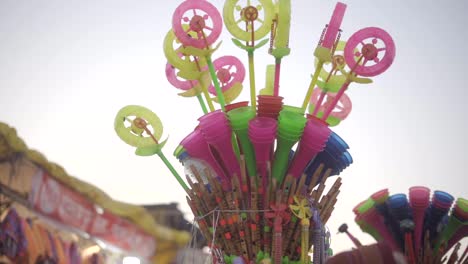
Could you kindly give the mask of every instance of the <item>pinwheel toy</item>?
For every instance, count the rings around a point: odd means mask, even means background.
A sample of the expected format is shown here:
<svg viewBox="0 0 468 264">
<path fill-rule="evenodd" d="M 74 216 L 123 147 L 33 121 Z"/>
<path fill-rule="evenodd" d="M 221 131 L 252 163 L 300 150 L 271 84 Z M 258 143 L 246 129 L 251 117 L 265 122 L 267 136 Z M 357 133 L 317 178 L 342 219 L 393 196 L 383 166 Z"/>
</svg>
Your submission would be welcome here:
<svg viewBox="0 0 468 264">
<path fill-rule="evenodd" d="M 206 61 L 204 57 L 192 56 L 185 51 L 185 46 L 180 44 L 179 40 L 176 37 L 172 29 L 170 29 L 166 35 L 163 47 L 165 56 L 168 61 L 168 64 L 179 71 L 177 74 L 170 71 L 168 77 L 168 70 L 166 66 L 166 75 L 170 83 L 180 89 L 188 90 L 189 85 L 189 89 L 193 87 L 198 88 L 195 82 L 197 80 L 203 94 L 210 110 L 210 111 L 214 111 L 214 107 L 208 92 L 207 87 L 211 81 L 209 75 L 203 70 L 206 66 Z M 198 95 L 198 89 L 195 89 L 180 95 L 184 96 Z M 177 76 L 178 76 L 190 82 L 183 84 L 176 81 Z M 197 38 L 196 34 L 191 33 L 191 37 Z M 188 25 L 184 24 L 182 28 L 187 29 Z"/>
<path fill-rule="evenodd" d="M 252 109 L 256 110 L 256 95 L 255 76 L 254 53 L 255 50 L 265 45 L 268 41 L 266 38 L 255 45 L 255 41 L 264 37 L 269 33 L 274 15 L 274 6 L 271 0 L 258 0 L 259 5 L 253 6 L 251 0 L 247 0 L 244 5 L 240 5 L 241 0 L 227 0 L 224 5 L 223 14 L 224 22 L 228 30 L 235 38 L 232 39 L 233 43 L 240 48 L 246 50 L 248 55 L 250 90 L 250 96 Z M 246 42 L 246 45 L 242 44 L 242 40 Z M 260 26 L 255 25 L 260 23 Z M 260 14 L 262 10 L 263 16 L 261 14 Z"/>
<path fill-rule="evenodd" d="M 390 35 L 382 29 L 374 27 L 369 27 L 360 30 L 353 34 L 347 42 L 344 52 L 346 62 L 351 69 L 345 82 L 337 93 L 334 99 L 330 105 L 325 111 L 322 117 L 322 120 L 326 120 L 352 81 L 356 80 L 357 75 L 361 75 L 365 77 L 370 77 L 378 75 L 387 70 L 393 62 L 395 55 L 395 45 Z M 359 51 L 355 52 L 355 51 L 359 44 L 361 47 Z M 383 45 L 383 47 L 378 48 L 376 44 Z M 371 42 L 363 42 L 371 38 Z"/>
<path fill-rule="evenodd" d="M 328 92 L 324 93 L 320 88 L 317 88 L 313 91 L 309 107 L 309 111 L 314 117 L 315 115 L 319 118 L 322 116 L 325 109 L 329 108 L 337 93 Z M 352 103 L 350 98 L 344 93 L 337 104 L 329 116 L 325 121 L 330 127 L 335 126 L 339 124 L 348 117 L 352 109 Z M 320 99 L 322 92 L 325 103 L 321 104 Z"/>
<path fill-rule="evenodd" d="M 158 155 L 185 191 L 186 199 L 201 233 L 209 243 L 211 261 L 222 264 L 261 263 L 310 264 L 309 251 L 313 245 L 313 264 L 324 264 L 329 255 L 330 237 L 326 225 L 337 203 L 342 178 L 338 177 L 325 195 L 326 185 L 330 176 L 338 175 L 353 162 L 347 143 L 329 128 L 337 125 L 348 116 L 352 108 L 351 99 L 344 93 L 351 83 L 371 83 L 369 77 L 379 75 L 391 65 L 395 52 L 393 41 L 385 31 L 375 27 L 365 28 L 353 34 L 347 42 L 341 40 L 341 24 L 347 5 L 338 2 L 314 52 L 315 69 L 302 106 L 283 104 L 284 97 L 279 95 L 281 66 L 282 59 L 290 53 L 291 0 L 225 0 L 222 12 L 224 24 L 231 35 L 234 44 L 247 52 L 250 88 L 250 101 L 237 101 L 241 94 L 246 71 L 241 61 L 233 56 L 212 56 L 222 43 L 218 41 L 223 25 L 222 17 L 216 7 L 207 0 L 184 0 L 176 7 L 171 20 L 171 28 L 164 40 L 164 53 L 167 59 L 166 76 L 170 84 L 181 91 L 180 96 L 198 98 L 204 115 L 194 117 L 200 122 L 180 141 L 173 155 L 182 163 L 185 175 L 183 180 L 161 151 L 167 140 L 161 141 L 163 125 L 155 113 L 141 106 L 132 105 L 121 108 L 115 119 L 115 131 L 124 142 L 136 148 L 136 154 L 142 156 Z M 414 244 L 414 233 L 426 236 L 432 242 L 419 245 L 420 249 L 443 247 L 454 242 L 465 230 L 466 202 L 459 202 L 450 219 L 445 217 L 452 201 L 443 193 L 437 193 L 432 204 L 426 203 L 426 196 L 419 190 L 409 196 L 409 201 L 401 196 L 389 196 L 387 192 L 378 193 L 357 208 L 357 220 L 363 230 L 372 234 L 378 240 L 389 240 L 392 248 L 403 249 L 402 244 Z M 266 66 L 265 86 L 256 94 L 254 52 L 269 42 L 265 37 L 270 33 L 269 54 L 275 58 L 275 64 Z M 439 224 L 448 226 L 442 233 L 432 227 Z M 389 230 L 384 220 L 391 217 L 394 222 Z M 409 213 L 411 208 L 414 213 L 414 226 Z M 215 109 L 213 101 L 219 104 L 221 109 Z M 304 114 L 310 103 L 309 114 Z"/>
<path fill-rule="evenodd" d="M 312 211 L 310 210 L 310 206 L 307 198 L 304 197 L 294 196 L 294 203 L 289 206 L 294 215 L 300 219 L 301 221 L 302 232 L 301 235 L 301 263 L 309 263 L 308 251 L 309 253 L 309 233 L 310 219 L 312 216 Z"/>
<path fill-rule="evenodd" d="M 168 80 L 174 87 L 186 91 L 178 94 L 181 96 L 186 97 L 191 97 L 196 96 L 202 109 L 203 113 L 208 113 L 208 111 L 202 97 L 201 98 L 201 94 L 203 87 L 201 89 L 202 83 L 207 83 L 207 81 L 201 83 L 197 81 L 189 80 L 182 80 L 178 77 L 176 72 L 176 68 L 168 63 L 166 65 L 166 76 Z M 206 76 L 208 75 L 203 75 Z"/>
<path fill-rule="evenodd" d="M 346 8 L 346 5 L 340 2 L 338 2 L 335 7 L 334 11 L 330 20 L 329 24 L 327 24 L 323 31 L 321 36 L 317 47 L 314 52 L 314 56 L 318 59 L 318 62 L 307 92 L 303 102 L 302 107 L 303 112 L 305 112 L 310 100 L 311 95 L 314 88 L 317 82 L 319 75 L 324 63 L 331 61 L 334 52 L 337 44 L 340 40 L 341 32 L 340 26 L 343 19 Z"/>
<path fill-rule="evenodd" d="M 169 161 L 168 161 L 162 151 L 167 139 L 161 142 L 159 141 L 162 135 L 163 129 L 162 123 L 157 115 L 150 110 L 144 107 L 135 105 L 130 105 L 122 108 L 116 115 L 114 125 L 115 131 L 120 138 L 126 143 L 137 148 L 135 153 L 140 156 L 150 156 L 156 154 L 158 155 L 177 180 L 184 190 L 188 191 L 188 187 Z M 126 126 L 126 123 L 130 123 L 130 126 Z M 134 119 L 129 119 L 134 116 Z"/>
<path fill-rule="evenodd" d="M 221 33 L 222 29 L 222 21 L 221 16 L 217 9 L 210 3 L 208 1 L 186 0 L 175 9 L 172 19 L 172 27 L 177 38 L 186 46 L 185 51 L 189 54 L 203 57 L 206 59 L 214 87 L 215 87 L 219 103 L 223 112 L 225 109 L 225 104 L 224 99 L 211 57 L 211 55 L 217 48 L 212 50 L 210 46 L 215 42 Z M 184 28 L 184 23 L 188 23 L 189 25 L 188 29 Z M 196 34 L 196 38 L 191 37 L 191 33 Z"/>
<path fill-rule="evenodd" d="M 317 87 L 313 90 L 310 101 L 309 112 L 312 116 L 322 117 L 324 112 L 330 105 L 339 90 L 346 80 L 349 70 L 346 69 L 347 65 L 346 65 L 343 51 L 346 44 L 347 43 L 341 40 L 337 42 L 335 50 L 330 63 L 325 61 L 319 73 L 319 77 L 317 81 Z M 331 126 L 335 126 L 337 125 L 348 116 L 352 108 L 351 101 L 347 95 L 343 94 L 342 98 L 339 101 L 340 105 L 336 105 L 333 110 L 335 110 L 326 121 Z M 369 83 L 372 81 L 367 78 L 355 78 L 354 81 L 360 83 Z M 315 58 L 315 66 L 318 67 L 319 59 Z M 327 71 L 326 66 L 331 63 L 331 69 Z M 323 103 L 325 99 L 325 105 Z"/>
<path fill-rule="evenodd" d="M 242 83 L 245 77 L 245 68 L 240 60 L 233 56 L 223 56 L 214 60 L 213 63 L 216 73 L 216 75 L 221 84 L 221 87 L 225 101 L 228 105 L 229 104 L 234 101 L 240 94 L 243 88 Z M 214 86 L 210 85 L 208 89 L 211 94 L 216 95 L 216 91 Z M 217 102 L 219 101 L 215 98 L 213 100 Z"/>
</svg>

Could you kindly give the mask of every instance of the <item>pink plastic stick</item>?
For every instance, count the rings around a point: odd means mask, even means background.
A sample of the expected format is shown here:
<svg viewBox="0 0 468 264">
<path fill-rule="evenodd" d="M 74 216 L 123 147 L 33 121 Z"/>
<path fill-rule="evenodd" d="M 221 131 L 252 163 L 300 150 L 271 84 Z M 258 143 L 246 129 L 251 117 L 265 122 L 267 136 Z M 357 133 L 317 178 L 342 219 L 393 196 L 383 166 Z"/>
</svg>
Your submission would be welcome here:
<svg viewBox="0 0 468 264">
<path fill-rule="evenodd" d="M 279 59 L 276 60 L 275 69 L 274 86 L 274 96 L 278 96 L 279 94 L 279 84 L 280 78 L 281 60 Z"/>
<path fill-rule="evenodd" d="M 314 110 L 312 114 L 313 116 L 317 116 L 317 115 L 325 97 L 326 93 L 324 90 L 322 90 L 319 97 L 318 101 L 314 104 L 315 106 Z M 315 88 L 318 89 L 320 88 Z M 313 99 L 313 94 L 312 97 Z"/>
<path fill-rule="evenodd" d="M 322 115 L 322 120 L 325 121 L 326 121 L 328 117 L 333 110 L 337 104 L 341 97 L 349 86 L 350 84 L 350 82 L 348 81 L 344 83 L 338 92 L 330 105 L 325 111 L 323 117 Z"/>
</svg>

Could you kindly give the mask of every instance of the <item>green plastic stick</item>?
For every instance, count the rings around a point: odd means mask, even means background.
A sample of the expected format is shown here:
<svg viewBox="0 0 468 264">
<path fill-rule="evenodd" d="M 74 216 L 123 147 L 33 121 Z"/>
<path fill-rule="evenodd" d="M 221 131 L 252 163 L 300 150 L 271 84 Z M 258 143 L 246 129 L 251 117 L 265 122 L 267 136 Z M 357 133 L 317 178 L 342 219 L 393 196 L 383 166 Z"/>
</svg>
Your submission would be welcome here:
<svg viewBox="0 0 468 264">
<path fill-rule="evenodd" d="M 256 96 L 255 77 L 254 58 L 254 52 L 249 50 L 248 55 L 249 73 L 250 89 L 251 105 L 253 110 L 256 111 Z"/>
<path fill-rule="evenodd" d="M 208 113 L 206 106 L 200 93 L 199 95 L 198 93 L 197 98 L 198 100 L 202 109 L 203 113 L 206 114 Z"/>
<path fill-rule="evenodd" d="M 224 112 L 225 110 L 225 103 L 224 96 L 220 87 L 220 86 L 212 61 L 210 56 L 207 56 L 206 58 L 210 74 L 211 77 L 213 82 L 214 87 L 215 87 L 219 103 L 221 106 L 221 108 Z"/>
<path fill-rule="evenodd" d="M 171 163 L 170 163 L 162 152 L 163 151 L 158 151 L 156 154 L 158 155 L 167 167 L 171 172 L 176 179 L 185 191 L 189 191 L 189 189 L 188 187 L 181 177 L 174 168 Z"/>
</svg>

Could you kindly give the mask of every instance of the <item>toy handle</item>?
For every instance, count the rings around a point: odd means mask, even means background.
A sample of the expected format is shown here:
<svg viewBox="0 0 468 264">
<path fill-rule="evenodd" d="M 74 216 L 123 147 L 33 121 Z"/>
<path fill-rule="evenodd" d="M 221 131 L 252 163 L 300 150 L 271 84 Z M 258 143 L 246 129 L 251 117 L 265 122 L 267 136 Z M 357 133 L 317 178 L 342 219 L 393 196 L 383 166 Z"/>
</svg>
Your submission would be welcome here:
<svg viewBox="0 0 468 264">
<path fill-rule="evenodd" d="M 329 106 L 325 111 L 322 117 L 322 120 L 326 121 L 328 117 L 335 107 L 349 86 L 350 85 L 350 81 L 346 81 L 348 82 L 344 83 Z"/>
<path fill-rule="evenodd" d="M 338 32 L 346 10 L 346 5 L 340 2 L 339 1 L 336 5 L 333 13 L 329 23 L 322 43 L 321 46 L 326 48 L 331 49 L 335 42 L 336 38 Z"/>
<path fill-rule="evenodd" d="M 301 221 L 302 226 L 301 239 L 301 263 L 307 263 L 308 258 L 309 244 L 309 228 L 310 224 L 307 222 L 309 220 L 307 219 L 302 219 Z M 308 220 L 306 221 L 303 220 Z"/>
</svg>

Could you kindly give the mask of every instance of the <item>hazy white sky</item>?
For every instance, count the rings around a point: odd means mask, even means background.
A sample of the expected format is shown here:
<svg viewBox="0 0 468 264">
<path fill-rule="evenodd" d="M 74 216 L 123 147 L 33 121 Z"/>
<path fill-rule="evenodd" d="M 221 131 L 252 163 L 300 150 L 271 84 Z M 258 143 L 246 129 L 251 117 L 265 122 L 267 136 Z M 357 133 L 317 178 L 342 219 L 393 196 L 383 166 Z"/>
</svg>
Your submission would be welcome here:
<svg viewBox="0 0 468 264">
<path fill-rule="evenodd" d="M 164 137 L 171 135 L 164 152 L 182 175 L 183 169 L 172 155 L 173 150 L 197 123 L 196 119 L 202 114 L 196 99 L 177 97 L 178 91 L 167 82 L 164 71 L 166 61 L 162 49 L 163 38 L 170 27 L 172 12 L 181 1 L 125 1 L 121 0 L 47 1 L 2 0 L 0 6 L 0 120 L 16 127 L 19 134 L 30 147 L 40 150 L 51 160 L 61 165 L 72 175 L 96 185 L 118 200 L 140 204 L 178 201 L 183 212 L 188 212 L 183 191 L 157 157 L 138 157 L 133 154 L 133 148 L 123 143 L 114 133 L 113 122 L 118 109 L 129 104 L 140 104 L 155 111 L 164 123 Z M 370 237 L 360 232 L 354 223 L 352 208 L 375 191 L 388 187 L 391 193 L 406 192 L 410 186 L 419 185 L 447 191 L 457 197 L 467 197 L 466 180 L 468 118 L 465 112 L 467 55 L 462 47 L 468 39 L 466 10 L 468 5 L 467 1 L 396 1 L 350 0 L 342 26 L 344 39 L 363 27 L 378 26 L 388 31 L 395 39 L 397 55 L 393 66 L 370 85 L 352 85 L 348 93 L 353 102 L 353 111 L 346 121 L 334 130 L 350 145 L 355 164 L 342 173 L 343 183 L 337 206 L 328 225 L 334 234 L 341 223 L 347 222 L 351 230 L 364 242 L 371 242 Z M 281 91 L 286 103 L 299 106 L 308 86 L 313 68 L 313 51 L 324 25 L 328 20 L 336 2 L 300 0 L 292 2 L 291 55 L 283 60 Z M 229 33 L 224 29 L 221 39 L 224 43 L 214 56 L 235 55 L 246 64 L 246 54 L 231 43 Z M 265 66 L 274 62 L 265 48 L 256 53 L 257 88 L 263 88 Z M 351 244 L 344 235 L 333 235 L 333 248 L 337 251 L 350 248 Z M 248 100 L 248 82 L 246 87 L 239 100 Z M 224 1 L 210 1 L 221 10 Z"/>
</svg>

